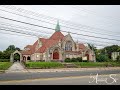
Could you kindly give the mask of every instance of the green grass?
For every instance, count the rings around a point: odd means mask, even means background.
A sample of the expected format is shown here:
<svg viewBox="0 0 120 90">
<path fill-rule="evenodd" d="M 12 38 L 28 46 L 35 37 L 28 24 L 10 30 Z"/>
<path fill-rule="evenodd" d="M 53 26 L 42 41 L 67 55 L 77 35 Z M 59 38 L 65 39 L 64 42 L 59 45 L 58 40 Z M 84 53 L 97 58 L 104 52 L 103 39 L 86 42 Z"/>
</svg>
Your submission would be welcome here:
<svg viewBox="0 0 120 90">
<path fill-rule="evenodd" d="M 72 62 L 79 67 L 84 68 L 97 67 L 119 67 L 120 65 L 120 63 L 116 62 Z"/>
<path fill-rule="evenodd" d="M 11 62 L 0 62 L 0 70 L 3 71 L 1 70 L 6 70 L 13 64 Z"/>
<path fill-rule="evenodd" d="M 34 68 L 43 69 L 56 68 L 60 68 L 64 67 L 61 63 L 57 62 L 26 62 L 26 67 L 28 68 L 32 68 L 36 69 Z"/>
<path fill-rule="evenodd" d="M 101 67 L 120 67 L 120 63 L 118 62 L 71 62 L 74 63 L 77 67 L 81 68 L 79 67 L 84 68 L 88 68 Z M 43 69 L 56 68 L 63 68 L 64 66 L 64 65 L 58 62 L 26 62 L 26 66 L 27 68 L 36 69 Z"/>
</svg>

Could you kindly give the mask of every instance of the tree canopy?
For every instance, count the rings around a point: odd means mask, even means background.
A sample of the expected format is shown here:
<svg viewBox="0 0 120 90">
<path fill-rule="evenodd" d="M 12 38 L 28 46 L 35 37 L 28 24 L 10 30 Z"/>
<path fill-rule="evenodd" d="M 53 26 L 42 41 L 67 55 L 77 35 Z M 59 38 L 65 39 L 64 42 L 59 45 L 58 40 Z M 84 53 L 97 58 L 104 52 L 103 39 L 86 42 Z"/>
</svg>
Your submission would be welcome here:
<svg viewBox="0 0 120 90">
<path fill-rule="evenodd" d="M 13 45 L 9 45 L 7 49 L 2 52 L 1 50 L 0 53 L 0 59 L 10 59 L 10 58 L 11 52 L 12 54 L 15 50 L 19 50 L 20 52 L 20 48 L 16 47 Z"/>
</svg>

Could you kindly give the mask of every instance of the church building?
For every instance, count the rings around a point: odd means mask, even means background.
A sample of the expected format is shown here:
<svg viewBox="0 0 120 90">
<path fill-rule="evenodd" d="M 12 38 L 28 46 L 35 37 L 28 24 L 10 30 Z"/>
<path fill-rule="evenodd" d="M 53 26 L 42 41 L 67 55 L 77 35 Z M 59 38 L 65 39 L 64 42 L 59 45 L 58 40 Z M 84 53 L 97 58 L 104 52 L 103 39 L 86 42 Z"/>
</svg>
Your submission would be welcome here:
<svg viewBox="0 0 120 90">
<path fill-rule="evenodd" d="M 55 31 L 52 35 L 51 37 L 47 38 L 40 38 L 32 45 L 28 45 L 23 49 L 25 50 L 19 51 L 15 51 L 15 52 L 11 54 L 11 63 L 14 59 L 14 54 L 17 53 L 20 55 L 20 61 L 24 60 L 25 61 L 30 61 L 28 60 L 36 61 L 40 61 L 40 60 L 48 62 L 46 61 L 64 61 L 66 57 L 67 58 L 73 58 L 82 57 L 84 60 L 86 57 L 86 60 L 95 62 L 95 55 L 93 50 L 92 50 L 87 46 L 82 43 L 75 42 L 71 36 L 69 32 L 68 34 L 64 36 L 61 32 L 60 30 L 59 21 L 56 26 Z"/>
</svg>

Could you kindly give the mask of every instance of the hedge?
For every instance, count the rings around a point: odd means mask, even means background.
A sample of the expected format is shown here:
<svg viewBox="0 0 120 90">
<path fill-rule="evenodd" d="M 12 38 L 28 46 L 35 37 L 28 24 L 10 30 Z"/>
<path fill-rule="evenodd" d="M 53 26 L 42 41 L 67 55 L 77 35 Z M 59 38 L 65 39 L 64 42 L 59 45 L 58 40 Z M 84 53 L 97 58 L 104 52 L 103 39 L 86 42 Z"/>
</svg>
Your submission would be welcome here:
<svg viewBox="0 0 120 90">
<path fill-rule="evenodd" d="M 78 58 L 73 58 L 69 59 L 71 58 L 67 58 L 66 57 L 65 62 L 82 62 L 82 58 L 80 57 L 76 57 Z"/>
</svg>

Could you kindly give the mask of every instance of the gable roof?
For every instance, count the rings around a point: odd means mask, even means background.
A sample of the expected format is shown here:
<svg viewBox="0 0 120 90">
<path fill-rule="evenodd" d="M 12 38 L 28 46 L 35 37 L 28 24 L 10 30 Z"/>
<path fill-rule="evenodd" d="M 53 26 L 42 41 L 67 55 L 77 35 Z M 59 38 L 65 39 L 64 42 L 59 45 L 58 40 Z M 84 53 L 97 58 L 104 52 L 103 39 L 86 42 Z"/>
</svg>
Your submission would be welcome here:
<svg viewBox="0 0 120 90">
<path fill-rule="evenodd" d="M 54 45 L 59 41 L 57 40 L 53 40 L 49 39 L 46 41 L 47 42 L 43 44 L 42 47 L 41 47 L 35 52 L 38 53 L 42 53 L 46 51 L 46 49 Z"/>
<path fill-rule="evenodd" d="M 79 44 L 79 50 L 80 48 L 83 52 L 84 51 L 86 47 L 85 46 L 84 44 L 80 43 Z"/>
<path fill-rule="evenodd" d="M 58 40 L 63 40 L 64 36 L 60 31 L 58 31 L 54 33 L 49 39 Z"/>
<path fill-rule="evenodd" d="M 48 39 L 41 38 L 40 40 L 41 40 L 43 44 L 42 47 L 41 47 L 35 52 L 38 53 L 42 53 L 46 51 L 46 49 L 54 45 L 60 41 L 58 40 L 63 40 L 64 36 L 61 32 L 58 31 L 56 32 Z"/>
</svg>

